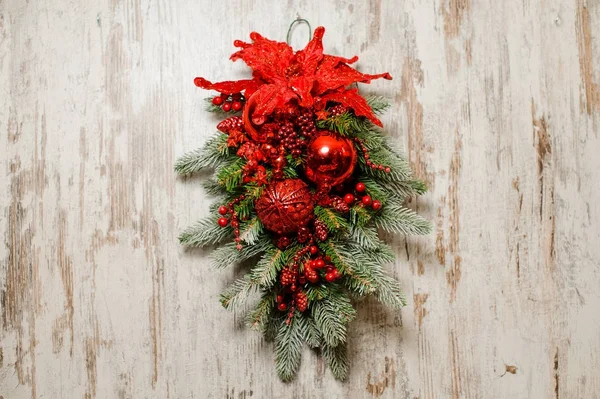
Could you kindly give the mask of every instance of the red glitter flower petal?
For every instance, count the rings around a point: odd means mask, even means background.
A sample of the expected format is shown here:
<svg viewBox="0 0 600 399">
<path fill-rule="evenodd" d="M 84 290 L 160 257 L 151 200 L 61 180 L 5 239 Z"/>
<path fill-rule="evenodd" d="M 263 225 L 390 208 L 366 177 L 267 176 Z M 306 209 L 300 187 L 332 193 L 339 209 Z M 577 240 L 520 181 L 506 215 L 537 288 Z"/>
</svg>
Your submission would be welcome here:
<svg viewBox="0 0 600 399">
<path fill-rule="evenodd" d="M 194 84 L 198 87 L 209 90 L 215 90 L 222 93 L 227 94 L 239 93 L 245 90 L 250 90 L 253 92 L 263 83 L 256 79 L 252 79 L 233 81 L 225 81 L 221 82 L 213 83 L 201 77 L 196 77 L 194 80 Z"/>
<path fill-rule="evenodd" d="M 358 93 L 358 89 L 352 89 L 350 90 L 346 90 L 329 93 L 325 95 L 321 98 L 322 102 L 321 105 L 325 106 L 327 101 L 332 101 L 340 103 L 354 110 L 354 113 L 358 116 L 364 116 L 376 125 L 380 127 L 384 126 L 375 115 L 365 99 Z"/>
</svg>

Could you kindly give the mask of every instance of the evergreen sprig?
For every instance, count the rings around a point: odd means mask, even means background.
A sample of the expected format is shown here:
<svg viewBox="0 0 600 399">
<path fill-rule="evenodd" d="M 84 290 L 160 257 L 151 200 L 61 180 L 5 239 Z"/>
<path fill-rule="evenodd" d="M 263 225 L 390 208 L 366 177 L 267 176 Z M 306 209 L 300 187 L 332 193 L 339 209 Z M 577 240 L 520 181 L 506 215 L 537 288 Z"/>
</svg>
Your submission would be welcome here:
<svg viewBox="0 0 600 399">
<path fill-rule="evenodd" d="M 296 312 L 291 320 L 287 323 L 282 323 L 277 334 L 275 342 L 275 356 L 277 373 L 282 381 L 290 381 L 295 375 L 299 368 L 301 359 L 301 352 L 302 346 L 305 341 L 307 326 L 306 320 L 300 312 Z"/>
<path fill-rule="evenodd" d="M 176 161 L 174 168 L 176 172 L 182 175 L 185 175 L 197 172 L 205 168 L 214 168 L 220 165 L 223 161 L 231 156 L 227 142 L 227 136 L 222 133 L 217 133 L 210 138 L 203 147 L 185 154 Z"/>
<path fill-rule="evenodd" d="M 213 215 L 211 215 L 200 220 L 193 225 L 189 227 L 180 234 L 179 239 L 181 244 L 187 247 L 203 247 L 218 244 L 232 237 L 233 235 L 233 229 L 229 226 L 223 228 L 218 225 L 217 221 L 218 217 Z"/>
</svg>

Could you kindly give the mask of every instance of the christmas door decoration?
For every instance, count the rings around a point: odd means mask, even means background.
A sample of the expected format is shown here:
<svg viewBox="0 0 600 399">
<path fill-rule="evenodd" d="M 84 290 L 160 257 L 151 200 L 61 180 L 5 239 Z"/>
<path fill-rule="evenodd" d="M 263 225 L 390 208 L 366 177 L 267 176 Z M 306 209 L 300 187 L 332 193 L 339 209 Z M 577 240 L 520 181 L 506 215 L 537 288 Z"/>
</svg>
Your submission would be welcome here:
<svg viewBox="0 0 600 399">
<path fill-rule="evenodd" d="M 407 160 L 394 149 L 377 116 L 389 106 L 382 97 L 360 95 L 356 84 L 391 78 L 389 74 L 364 74 L 351 67 L 358 58 L 344 58 L 323 53 L 323 27 L 319 27 L 305 48 L 295 53 L 287 43 L 269 40 L 256 33 L 250 34 L 251 42 L 234 41 L 237 50 L 230 60 L 243 60 L 252 70 L 252 78 L 214 83 L 200 77 L 194 80 L 195 86 L 216 92 L 208 101 L 208 110 L 219 113 L 224 119 L 217 125 L 218 132 L 201 148 L 180 157 L 175 166 L 176 172 L 186 175 L 208 168 L 214 173 L 203 183 L 207 193 L 218 197 L 208 215 L 180 235 L 182 245 L 196 247 L 217 246 L 212 253 L 213 264 L 218 268 L 240 265 L 246 274 L 232 283 L 221 295 L 222 306 L 231 309 L 250 299 L 255 301 L 247 315 L 247 325 L 262 332 L 266 339 L 274 341 L 276 370 L 282 381 L 291 380 L 299 368 L 303 344 L 319 349 L 334 376 L 342 381 L 348 374 L 347 327 L 356 315 L 355 304 L 357 299 L 373 294 L 382 303 L 398 309 L 406 304 L 399 282 L 384 270 L 384 266 L 394 262 L 394 250 L 379 238 L 379 231 L 401 234 L 427 234 L 430 230 L 430 223 L 405 206 L 405 199 L 424 193 L 426 186 L 413 176 Z"/>
</svg>

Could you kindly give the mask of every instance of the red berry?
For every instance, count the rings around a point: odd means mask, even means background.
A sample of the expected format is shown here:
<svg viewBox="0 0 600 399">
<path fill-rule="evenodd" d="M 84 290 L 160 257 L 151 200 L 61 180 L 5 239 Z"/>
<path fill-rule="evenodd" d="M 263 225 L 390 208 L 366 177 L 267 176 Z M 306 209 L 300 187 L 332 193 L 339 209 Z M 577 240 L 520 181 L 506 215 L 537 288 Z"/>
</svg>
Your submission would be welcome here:
<svg viewBox="0 0 600 399">
<path fill-rule="evenodd" d="M 293 292 L 297 290 L 297 286 L 294 284 L 293 283 L 290 287 L 290 291 Z"/>
<path fill-rule="evenodd" d="M 332 274 L 334 275 L 335 279 L 339 279 L 341 276 L 341 275 L 338 269 L 333 269 Z"/>
<path fill-rule="evenodd" d="M 325 274 L 325 278 L 327 282 L 333 282 L 336 278 L 333 272 L 329 273 L 327 273 Z"/>
<path fill-rule="evenodd" d="M 362 201 L 363 205 L 368 206 L 372 204 L 372 198 L 369 196 L 367 195 L 362 197 Z"/>
<path fill-rule="evenodd" d="M 353 203 L 355 199 L 354 195 L 350 193 L 349 193 L 344 196 L 344 202 L 349 205 Z"/>
<path fill-rule="evenodd" d="M 331 262 L 331 257 L 327 255 L 326 257 L 325 255 L 325 261 L 327 262 Z"/>
<path fill-rule="evenodd" d="M 238 101 L 234 101 L 232 104 L 232 108 L 234 111 L 238 111 L 242 109 L 242 103 Z"/>
<path fill-rule="evenodd" d="M 311 255 L 314 255 L 318 253 L 318 247 L 313 245 L 313 246 L 310 247 L 310 251 Z"/>
<path fill-rule="evenodd" d="M 325 267 L 325 261 L 322 259 L 318 259 L 315 261 L 314 268 L 317 269 L 323 269 L 321 268 Z"/>
<path fill-rule="evenodd" d="M 227 226 L 227 225 L 229 221 L 227 218 L 223 217 L 222 217 L 218 219 L 218 222 L 219 226 L 223 227 Z"/>
<path fill-rule="evenodd" d="M 391 168 L 390 167 L 386 167 L 385 170 L 386 173 L 390 173 L 391 172 Z"/>
<path fill-rule="evenodd" d="M 284 296 L 280 294 L 278 294 L 277 297 L 277 303 L 282 303 L 284 299 Z"/>
<path fill-rule="evenodd" d="M 212 104 L 218 106 L 222 104 L 223 104 L 224 101 L 222 97 L 218 96 L 212 98 Z"/>
<path fill-rule="evenodd" d="M 224 102 L 221 107 L 223 111 L 228 112 L 230 111 L 232 106 L 231 102 Z"/>
<path fill-rule="evenodd" d="M 311 270 L 311 272 L 306 274 L 306 278 L 310 283 L 315 284 L 319 282 L 319 274 L 313 270 Z"/>
<path fill-rule="evenodd" d="M 278 309 L 281 311 L 283 311 L 287 310 L 287 305 L 284 303 L 279 303 L 278 305 Z"/>
<path fill-rule="evenodd" d="M 357 183 L 355 188 L 357 192 L 361 193 L 365 191 L 366 188 L 364 183 L 360 182 L 358 183 Z"/>
<path fill-rule="evenodd" d="M 226 215 L 228 212 L 228 208 L 224 206 L 220 206 L 218 210 L 218 213 L 222 215 Z"/>
<path fill-rule="evenodd" d="M 372 208 L 376 211 L 378 211 L 382 206 L 381 202 L 378 200 L 374 200 L 372 203 Z"/>
</svg>

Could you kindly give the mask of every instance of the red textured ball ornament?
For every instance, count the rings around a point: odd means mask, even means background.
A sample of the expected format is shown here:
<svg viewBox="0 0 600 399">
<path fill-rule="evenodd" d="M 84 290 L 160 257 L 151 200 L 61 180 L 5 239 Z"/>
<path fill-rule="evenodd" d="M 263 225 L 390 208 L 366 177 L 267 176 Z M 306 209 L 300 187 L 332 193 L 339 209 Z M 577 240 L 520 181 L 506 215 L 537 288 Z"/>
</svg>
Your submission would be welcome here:
<svg viewBox="0 0 600 399">
<path fill-rule="evenodd" d="M 255 206 L 258 217 L 267 229 L 280 234 L 286 234 L 296 232 L 300 228 L 305 226 L 311 220 L 314 209 L 313 199 L 308 185 L 299 179 L 287 179 L 276 181 L 269 185 L 265 190 L 262 196 L 256 202 Z"/>
<path fill-rule="evenodd" d="M 307 147 L 307 156 L 305 172 L 307 178 L 318 185 L 327 185 L 334 186 L 341 183 L 350 177 L 356 164 L 357 158 L 357 153 L 352 141 L 341 136 L 333 132 L 325 131 L 320 131 L 310 142 Z"/>
</svg>

